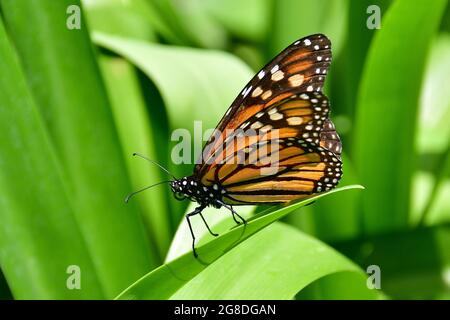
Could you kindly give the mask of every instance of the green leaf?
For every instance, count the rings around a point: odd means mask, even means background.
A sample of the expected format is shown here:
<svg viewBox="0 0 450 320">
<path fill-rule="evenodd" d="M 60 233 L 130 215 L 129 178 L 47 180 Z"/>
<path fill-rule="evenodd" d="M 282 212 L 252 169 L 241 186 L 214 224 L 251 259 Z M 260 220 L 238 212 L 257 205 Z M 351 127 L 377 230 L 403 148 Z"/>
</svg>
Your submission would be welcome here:
<svg viewBox="0 0 450 320">
<path fill-rule="evenodd" d="M 173 295 L 171 299 L 267 299 L 291 299 L 306 286 L 323 277 L 340 273 L 353 276 L 346 279 L 358 287 L 347 291 L 347 298 L 370 299 L 377 298 L 377 293 L 366 287 L 366 275 L 357 266 L 335 251 L 317 240 L 304 234 L 290 226 L 280 223 L 274 223 L 223 256 L 190 281 Z"/>
<path fill-rule="evenodd" d="M 332 190 L 327 193 L 317 195 L 311 198 L 276 210 L 270 209 L 262 212 L 250 219 L 246 225 L 234 228 L 222 234 L 218 237 L 197 248 L 199 259 L 195 259 L 191 252 L 187 253 L 180 257 L 168 263 L 161 266 L 145 276 L 131 286 L 119 295 L 118 299 L 167 299 L 171 297 L 182 287 L 216 260 L 255 233 L 291 212 L 316 200 L 331 194 L 348 189 L 363 188 L 360 186 L 348 186 Z M 239 250 L 240 246 L 235 249 Z"/>
<path fill-rule="evenodd" d="M 436 39 L 433 44 L 432 50 L 427 62 L 427 68 L 421 95 L 420 104 L 420 120 L 418 124 L 418 134 L 416 143 L 418 151 L 422 153 L 441 153 L 446 151 L 450 138 L 450 127 L 448 124 L 450 117 L 450 90 L 447 90 L 447 79 L 450 72 L 450 35 L 446 34 L 440 34 Z"/>
<path fill-rule="evenodd" d="M 157 139 L 149 120 L 151 116 L 145 105 L 135 70 L 132 65 L 122 58 L 102 56 L 101 64 L 109 95 L 116 125 L 123 148 L 123 153 L 132 182 L 134 190 L 138 190 L 155 182 L 167 180 L 169 177 L 156 166 L 142 159 L 132 156 L 133 152 L 138 152 L 156 161 L 158 150 L 155 144 Z M 167 204 L 168 198 L 163 186 L 153 189 L 140 197 L 136 197 L 129 201 L 137 201 L 146 220 L 149 236 L 157 250 L 153 252 L 157 256 L 156 261 L 161 262 L 169 247 L 171 234 L 169 216 Z"/>
<path fill-rule="evenodd" d="M 0 19 L 0 132 L 0 152 L 0 265 L 13 294 L 16 299 L 97 299 L 104 297 L 88 248 L 75 219 L 66 185 L 63 181 L 60 164 L 26 82 L 25 76 L 20 68 L 17 56 L 5 32 L 2 20 Z M 79 266 L 82 273 L 81 290 L 69 290 L 65 284 L 69 275 L 65 272 L 69 266 L 74 264 Z"/>
<path fill-rule="evenodd" d="M 357 121 L 354 136 L 354 146 L 355 164 L 360 180 L 367 188 L 362 200 L 364 233 L 385 232 L 392 229 L 405 228 L 408 224 L 408 216 L 410 209 L 410 199 L 411 179 L 414 168 L 414 141 L 419 97 L 427 53 L 445 7 L 446 1 L 440 0 L 418 3 L 412 6 L 410 2 L 400 0 L 393 3 L 383 18 L 382 28 L 378 31 L 373 40 L 364 70 L 357 106 Z"/>
<path fill-rule="evenodd" d="M 61 163 L 64 176 L 67 181 L 68 190 L 80 229 L 85 239 L 101 283 L 108 298 L 114 296 L 132 281 L 140 277 L 154 265 L 150 259 L 148 242 L 136 205 L 126 206 L 123 201 L 124 196 L 130 191 L 130 186 L 110 108 L 84 20 L 80 29 L 69 30 L 66 26 L 66 19 L 70 16 L 65 12 L 70 5 L 79 5 L 79 1 L 65 0 L 20 1 L 2 0 L 1 4 L 9 35 L 17 49 L 29 85 L 39 109 L 42 114 Z M 130 265 L 123 269 L 124 260 Z M 45 193 L 46 200 L 52 193 Z M 45 233 L 39 236 L 45 239 Z"/>
<path fill-rule="evenodd" d="M 348 22 L 346 26 L 345 41 L 341 53 L 333 62 L 331 66 L 332 74 L 331 83 L 333 107 L 338 113 L 347 116 L 353 123 L 357 96 L 365 60 L 374 34 L 376 33 L 376 29 L 374 30 L 367 28 L 367 21 L 373 13 L 366 13 L 369 7 L 375 5 L 380 8 L 381 27 L 385 27 L 383 17 L 392 0 L 359 0 L 357 1 L 348 1 Z M 344 41 L 344 39 L 339 39 L 340 41 Z"/>
</svg>

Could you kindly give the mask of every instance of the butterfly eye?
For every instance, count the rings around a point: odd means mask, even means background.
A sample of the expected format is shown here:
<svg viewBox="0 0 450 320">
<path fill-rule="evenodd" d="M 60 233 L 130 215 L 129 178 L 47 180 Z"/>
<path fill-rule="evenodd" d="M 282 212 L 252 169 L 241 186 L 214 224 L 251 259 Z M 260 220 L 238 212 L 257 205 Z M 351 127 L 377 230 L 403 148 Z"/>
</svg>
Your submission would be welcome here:
<svg viewBox="0 0 450 320">
<path fill-rule="evenodd" d="M 174 195 L 176 199 L 181 201 L 182 200 L 186 199 L 187 197 L 184 193 L 180 192 L 176 192 L 175 194 L 174 192 Z"/>
</svg>

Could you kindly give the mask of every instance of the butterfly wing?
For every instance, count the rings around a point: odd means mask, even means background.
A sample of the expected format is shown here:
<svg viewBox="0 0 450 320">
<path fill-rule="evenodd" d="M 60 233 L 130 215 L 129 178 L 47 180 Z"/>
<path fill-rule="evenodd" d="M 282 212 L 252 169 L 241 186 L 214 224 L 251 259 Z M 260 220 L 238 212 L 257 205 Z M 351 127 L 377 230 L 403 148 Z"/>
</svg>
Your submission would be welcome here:
<svg viewBox="0 0 450 320">
<path fill-rule="evenodd" d="M 267 203 L 279 203 L 304 198 L 312 194 L 330 190 L 336 186 L 342 175 L 340 154 L 341 150 L 340 139 L 328 117 L 329 113 L 328 99 L 322 93 L 312 92 L 292 96 L 281 101 L 265 111 L 263 115 L 258 114 L 248 118 L 249 127 L 257 128 L 254 132 L 247 130 L 246 135 L 234 136 L 221 150 L 213 155 L 213 160 L 209 171 L 201 177 L 201 182 L 206 185 L 219 184 L 227 192 L 223 194 L 223 201 L 230 204 Z M 270 130 L 264 130 L 265 126 L 270 126 Z"/>
<path fill-rule="evenodd" d="M 215 132 L 206 143 L 202 153 L 202 161 L 198 161 L 194 172 L 201 175 L 209 170 L 208 162 L 210 158 L 226 139 L 227 133 L 243 126 L 250 117 L 280 101 L 295 94 L 305 92 L 321 91 L 331 60 L 331 42 L 324 34 L 315 34 L 296 41 L 289 46 L 258 72 L 235 99 L 216 128 Z"/>
<path fill-rule="evenodd" d="M 220 184 L 224 189 L 223 201 L 232 204 L 263 203 L 278 203 L 306 197 L 314 193 L 326 191 L 335 186 L 342 174 L 340 157 L 341 147 L 340 140 L 329 117 L 328 99 L 320 92 L 331 60 L 330 42 L 325 36 L 318 34 L 296 41 L 261 70 L 247 85 L 228 110 L 204 148 L 202 163 L 196 166 L 193 175 L 205 185 Z M 241 134 L 240 130 L 246 130 L 246 134 Z"/>
</svg>

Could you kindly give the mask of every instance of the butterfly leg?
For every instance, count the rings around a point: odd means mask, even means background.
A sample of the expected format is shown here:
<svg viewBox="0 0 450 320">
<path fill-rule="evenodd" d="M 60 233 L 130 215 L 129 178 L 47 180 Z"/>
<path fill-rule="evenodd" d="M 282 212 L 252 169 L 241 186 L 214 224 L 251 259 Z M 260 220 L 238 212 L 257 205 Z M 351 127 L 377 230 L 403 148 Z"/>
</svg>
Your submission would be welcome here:
<svg viewBox="0 0 450 320">
<path fill-rule="evenodd" d="M 202 206 L 198 206 L 193 212 L 187 214 L 186 217 L 191 234 L 192 238 L 192 248 L 195 259 L 196 257 L 197 259 L 198 255 L 195 248 L 195 237 L 190 220 L 190 217 L 194 216 L 198 214 L 199 214 L 206 226 L 211 235 L 216 236 L 218 236 L 218 234 L 212 232 L 203 215 L 202 214 L 202 210 L 206 207 Z"/>
<path fill-rule="evenodd" d="M 198 213 L 198 212 L 195 211 L 186 215 L 186 219 L 188 223 L 189 228 L 191 233 L 192 239 L 192 248 L 194 256 L 196 259 L 198 256 L 197 252 L 196 254 L 195 245 L 195 237 L 190 220 L 190 217 Z"/>
<path fill-rule="evenodd" d="M 218 234 L 213 232 L 212 231 L 206 221 L 203 215 L 202 216 L 202 212 L 200 210 L 199 214 L 203 221 L 206 227 L 210 234 L 216 237 L 220 234 Z"/>
<path fill-rule="evenodd" d="M 232 214 L 232 216 L 237 225 L 241 223 L 236 219 L 236 215 L 245 225 L 247 222 L 247 221 L 235 211 L 231 205 L 228 205 L 223 202 L 219 200 L 217 200 L 218 203 L 228 209 Z"/>
</svg>

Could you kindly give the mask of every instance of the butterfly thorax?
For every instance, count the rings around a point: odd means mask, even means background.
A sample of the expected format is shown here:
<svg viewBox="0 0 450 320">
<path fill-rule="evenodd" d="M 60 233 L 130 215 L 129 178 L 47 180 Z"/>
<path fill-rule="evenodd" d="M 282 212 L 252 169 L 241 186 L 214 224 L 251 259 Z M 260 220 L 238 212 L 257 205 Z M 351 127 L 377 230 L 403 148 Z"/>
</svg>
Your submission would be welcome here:
<svg viewBox="0 0 450 320">
<path fill-rule="evenodd" d="M 174 195 L 177 200 L 183 200 L 187 198 L 198 203 L 203 206 L 212 206 L 216 208 L 220 208 L 221 206 L 222 195 L 226 192 L 219 184 L 214 184 L 210 186 L 205 186 L 200 182 L 193 176 L 189 176 L 178 179 L 171 182 L 171 188 Z"/>
</svg>

